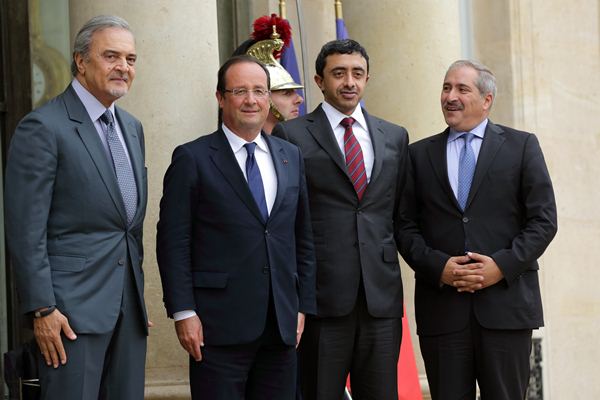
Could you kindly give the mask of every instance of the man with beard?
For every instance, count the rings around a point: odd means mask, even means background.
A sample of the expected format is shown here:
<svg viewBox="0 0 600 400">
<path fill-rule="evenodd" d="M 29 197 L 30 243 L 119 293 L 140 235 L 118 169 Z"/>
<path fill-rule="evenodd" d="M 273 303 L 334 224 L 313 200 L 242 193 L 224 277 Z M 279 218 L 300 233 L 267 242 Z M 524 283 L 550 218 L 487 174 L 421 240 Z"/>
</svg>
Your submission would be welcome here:
<svg viewBox="0 0 600 400">
<path fill-rule="evenodd" d="M 299 351 L 301 390 L 304 399 L 338 400 L 343 396 L 346 380 L 349 372 L 354 399 L 397 400 L 397 367 L 402 331 L 403 302 L 401 277 L 396 242 L 396 233 L 400 225 L 400 200 L 403 195 L 408 164 L 408 135 L 404 128 L 370 115 L 359 104 L 369 77 L 369 60 L 366 50 L 354 40 L 337 40 L 324 44 L 317 58 L 315 81 L 323 93 L 324 101 L 311 114 L 276 125 L 272 135 L 285 138 L 299 147 L 304 157 L 317 264 L 317 315 L 308 317 L 304 336 Z"/>
<path fill-rule="evenodd" d="M 415 271 L 416 283 L 415 303 L 417 326 L 432 399 L 475 399 L 478 382 L 482 399 L 523 399 L 528 385 L 532 330 L 543 325 L 542 305 L 538 280 L 538 260 L 557 231 L 556 208 L 552 185 L 538 140 L 535 135 L 492 123 L 488 118 L 496 93 L 495 77 L 488 68 L 476 62 L 460 60 L 450 66 L 445 76 L 441 93 L 441 106 L 448 127 L 444 132 L 410 145 L 414 194 L 406 197 L 409 222 L 403 227 L 401 235 L 401 253 Z"/>
<path fill-rule="evenodd" d="M 116 16 L 98 16 L 87 22 L 75 37 L 72 66 L 73 80 L 63 93 L 29 114 L 18 124 L 9 149 L 6 174 L 6 230 L 22 310 L 33 318 L 34 334 L 41 354 L 39 368 L 42 399 L 143 399 L 147 328 L 148 323 L 143 299 L 142 244 L 142 226 L 146 208 L 147 182 L 144 164 L 144 137 L 141 122 L 113 103 L 128 92 L 135 76 L 136 55 L 134 38 L 126 21 Z"/>
</svg>

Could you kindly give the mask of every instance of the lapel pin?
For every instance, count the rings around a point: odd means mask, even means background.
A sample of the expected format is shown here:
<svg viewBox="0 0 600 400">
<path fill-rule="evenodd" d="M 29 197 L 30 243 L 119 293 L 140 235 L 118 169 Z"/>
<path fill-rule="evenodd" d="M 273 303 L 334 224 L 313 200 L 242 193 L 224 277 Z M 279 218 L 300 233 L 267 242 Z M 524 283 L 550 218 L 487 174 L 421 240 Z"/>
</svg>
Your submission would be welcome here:
<svg viewBox="0 0 600 400">
<path fill-rule="evenodd" d="M 283 161 L 283 164 L 288 164 L 288 160 L 286 159 L 281 160 Z"/>
</svg>

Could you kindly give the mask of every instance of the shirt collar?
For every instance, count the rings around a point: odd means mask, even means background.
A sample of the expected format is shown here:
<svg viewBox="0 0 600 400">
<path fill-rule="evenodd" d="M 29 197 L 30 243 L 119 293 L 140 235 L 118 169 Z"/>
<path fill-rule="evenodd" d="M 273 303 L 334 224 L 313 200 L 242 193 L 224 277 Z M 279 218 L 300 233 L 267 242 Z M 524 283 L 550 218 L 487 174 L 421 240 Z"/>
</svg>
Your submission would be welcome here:
<svg viewBox="0 0 600 400">
<path fill-rule="evenodd" d="M 469 132 L 473 133 L 474 135 L 475 136 L 483 140 L 488 121 L 487 117 L 481 123 L 471 130 Z M 466 132 L 463 132 L 465 131 L 459 132 L 455 131 L 454 129 L 450 128 L 450 132 L 448 138 L 448 142 L 451 142 L 457 139 Z"/>
<path fill-rule="evenodd" d="M 367 129 L 366 120 L 362 111 L 362 106 L 361 108 L 360 103 L 355 109 L 351 115 L 344 114 L 327 102 L 323 100 L 322 108 L 326 115 L 333 130 L 340 124 L 340 122 L 343 118 L 350 117 L 354 118 L 357 123 L 366 131 Z"/>
<path fill-rule="evenodd" d="M 237 135 L 231 131 L 223 122 L 221 127 L 232 149 L 233 153 L 236 153 L 242 149 L 244 145 L 248 142 Z M 268 146 L 262 134 L 260 134 L 252 141 L 257 144 L 257 148 L 269 154 Z"/>
<path fill-rule="evenodd" d="M 76 93 L 79 98 L 83 104 L 91 120 L 94 122 L 98 120 L 102 114 L 104 114 L 106 107 L 100 103 L 98 99 L 87 90 L 77 79 L 73 79 L 72 86 Z M 115 107 L 114 102 L 108 108 L 112 113 L 115 117 Z"/>
</svg>

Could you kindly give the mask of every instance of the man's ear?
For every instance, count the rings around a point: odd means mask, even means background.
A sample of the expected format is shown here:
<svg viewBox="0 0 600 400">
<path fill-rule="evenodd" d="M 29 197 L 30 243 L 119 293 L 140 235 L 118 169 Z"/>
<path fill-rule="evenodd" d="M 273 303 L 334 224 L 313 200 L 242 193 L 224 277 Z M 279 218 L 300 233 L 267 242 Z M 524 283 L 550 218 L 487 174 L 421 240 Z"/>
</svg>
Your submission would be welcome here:
<svg viewBox="0 0 600 400">
<path fill-rule="evenodd" d="M 221 92 L 217 90 L 215 93 L 215 95 L 217 99 L 219 106 L 219 108 L 223 108 L 224 96 Z"/>
<path fill-rule="evenodd" d="M 84 75 L 85 71 L 85 65 L 86 61 L 82 55 L 81 53 L 74 53 L 73 57 L 77 68 L 78 74 L 83 75 Z"/>
<path fill-rule="evenodd" d="M 322 90 L 322 86 L 323 78 L 317 74 L 314 75 L 314 80 L 318 87 Z"/>
</svg>

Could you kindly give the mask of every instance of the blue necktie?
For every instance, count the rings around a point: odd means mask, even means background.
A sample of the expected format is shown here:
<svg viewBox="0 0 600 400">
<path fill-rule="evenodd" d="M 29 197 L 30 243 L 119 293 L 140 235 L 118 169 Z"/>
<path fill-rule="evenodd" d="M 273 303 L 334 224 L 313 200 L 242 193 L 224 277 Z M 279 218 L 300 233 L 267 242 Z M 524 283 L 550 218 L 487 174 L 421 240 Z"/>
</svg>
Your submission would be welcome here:
<svg viewBox="0 0 600 400">
<path fill-rule="evenodd" d="M 465 209 L 471 186 L 476 165 L 476 161 L 474 152 L 472 148 L 471 143 L 474 137 L 474 133 L 468 132 L 460 136 L 464 139 L 464 144 L 461 150 L 459 158 L 458 180 L 457 199 L 460 206 L 463 211 Z"/>
<path fill-rule="evenodd" d="M 256 163 L 255 154 L 256 143 L 252 142 L 253 143 L 246 143 L 244 146 L 247 152 L 247 157 L 245 166 L 247 179 L 250 190 L 259 209 L 264 221 L 266 222 L 268 218 L 268 211 L 266 203 L 264 188 L 258 164 Z"/>
<path fill-rule="evenodd" d="M 137 190 L 134 175 L 130 164 L 125 153 L 125 151 L 117 134 L 113 116 L 110 110 L 107 109 L 100 119 L 105 124 L 105 132 L 115 171 L 118 183 L 126 211 L 128 226 L 132 222 L 136 212 L 137 204 Z"/>
</svg>

